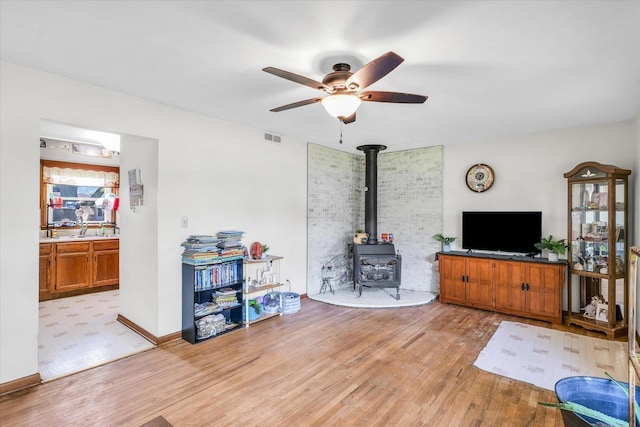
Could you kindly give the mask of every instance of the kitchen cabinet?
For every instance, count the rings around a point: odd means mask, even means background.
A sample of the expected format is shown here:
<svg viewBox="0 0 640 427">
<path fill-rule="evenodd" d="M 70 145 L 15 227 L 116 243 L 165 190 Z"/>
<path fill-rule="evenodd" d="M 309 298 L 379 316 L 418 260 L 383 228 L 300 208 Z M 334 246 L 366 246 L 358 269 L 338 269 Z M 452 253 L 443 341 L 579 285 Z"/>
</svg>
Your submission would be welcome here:
<svg viewBox="0 0 640 427">
<path fill-rule="evenodd" d="M 53 285 L 55 270 L 54 271 L 55 263 L 54 261 L 55 257 L 55 245 L 51 244 L 40 244 L 39 251 L 39 300 L 48 299 L 53 291 Z"/>
<path fill-rule="evenodd" d="M 547 321 L 558 324 L 562 322 L 562 290 L 564 285 L 566 272 L 566 262 L 551 262 L 542 258 L 535 259 L 513 256 L 486 254 L 469 254 L 462 252 L 438 253 L 440 277 L 440 300 L 444 303 L 451 303 Z"/>
<path fill-rule="evenodd" d="M 85 240 L 50 243 L 40 243 L 39 274 L 39 300 L 45 300 L 117 288 L 119 283 L 119 239 L 97 238 L 86 238 Z"/>
<path fill-rule="evenodd" d="M 117 284 L 119 283 L 119 240 L 108 240 L 106 241 L 96 241 L 92 242 L 93 246 L 93 262 L 92 269 L 93 275 L 92 286 L 95 287 Z"/>
<path fill-rule="evenodd" d="M 66 291 L 86 288 L 90 287 L 90 282 L 91 278 L 90 271 L 90 242 L 71 242 L 67 243 L 56 243 L 56 278 L 54 287 L 55 291 Z"/>
</svg>

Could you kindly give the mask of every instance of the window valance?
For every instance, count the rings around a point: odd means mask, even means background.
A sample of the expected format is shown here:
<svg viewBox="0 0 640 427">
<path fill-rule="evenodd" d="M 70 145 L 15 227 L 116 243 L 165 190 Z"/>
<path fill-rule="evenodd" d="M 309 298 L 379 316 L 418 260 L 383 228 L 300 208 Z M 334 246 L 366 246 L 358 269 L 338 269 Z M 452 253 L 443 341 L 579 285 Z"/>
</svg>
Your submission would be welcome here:
<svg viewBox="0 0 640 427">
<path fill-rule="evenodd" d="M 58 184 L 82 186 L 91 186 L 119 188 L 119 174 L 116 172 L 96 171 L 94 170 L 66 168 L 43 166 L 42 178 L 44 183 L 49 184 Z"/>
</svg>

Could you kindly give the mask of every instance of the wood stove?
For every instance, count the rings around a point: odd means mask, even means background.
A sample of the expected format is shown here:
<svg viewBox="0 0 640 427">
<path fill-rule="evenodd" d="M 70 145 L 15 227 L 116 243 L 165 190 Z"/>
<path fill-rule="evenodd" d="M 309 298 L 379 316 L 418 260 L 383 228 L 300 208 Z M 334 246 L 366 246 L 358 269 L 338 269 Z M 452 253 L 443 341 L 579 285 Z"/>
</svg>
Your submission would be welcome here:
<svg viewBox="0 0 640 427">
<path fill-rule="evenodd" d="M 378 152 L 387 149 L 385 145 L 364 145 L 356 148 L 365 153 L 366 166 L 365 219 L 365 230 L 368 234 L 367 244 L 353 244 L 351 252 L 353 257 L 353 277 L 354 289 L 357 288 L 361 297 L 363 287 L 373 287 L 396 288 L 396 300 L 400 299 L 399 289 L 401 281 L 401 256 L 396 253 L 394 245 L 388 242 L 378 242 L 377 235 L 377 156 Z"/>
<path fill-rule="evenodd" d="M 381 243 L 376 245 L 362 244 L 354 244 L 352 249 L 353 257 L 354 287 L 358 288 L 358 295 L 361 296 L 363 287 L 371 287 L 396 288 L 396 300 L 400 299 L 399 291 L 401 275 L 401 256 L 395 253 L 394 245 L 390 243 Z"/>
</svg>

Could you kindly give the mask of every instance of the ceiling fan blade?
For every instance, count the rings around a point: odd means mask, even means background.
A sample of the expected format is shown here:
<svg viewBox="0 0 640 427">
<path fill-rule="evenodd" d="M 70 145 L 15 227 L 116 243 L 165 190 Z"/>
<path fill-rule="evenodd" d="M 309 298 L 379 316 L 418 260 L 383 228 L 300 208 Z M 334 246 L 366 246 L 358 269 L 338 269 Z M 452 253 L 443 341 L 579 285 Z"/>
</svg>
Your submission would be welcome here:
<svg viewBox="0 0 640 427">
<path fill-rule="evenodd" d="M 319 102 L 324 98 L 320 97 L 318 98 L 313 98 L 289 104 L 275 108 L 270 110 L 272 112 L 278 112 L 290 109 L 307 105 Z"/>
<path fill-rule="evenodd" d="M 389 73 L 404 61 L 404 59 L 395 53 L 391 51 L 375 59 L 365 65 L 346 80 L 346 87 L 350 90 L 362 90 L 380 79 Z"/>
<path fill-rule="evenodd" d="M 350 115 L 351 116 L 344 117 L 341 119 L 339 120 L 341 120 L 343 124 L 347 124 L 355 122 L 356 118 L 356 112 L 355 112 Z"/>
<path fill-rule="evenodd" d="M 287 71 L 272 67 L 267 67 L 262 70 L 273 75 L 313 88 L 321 90 L 325 90 L 326 86 L 322 83 L 312 79 L 292 73 Z"/>
<path fill-rule="evenodd" d="M 423 103 L 427 100 L 427 96 L 413 94 L 393 92 L 375 91 L 367 91 L 359 94 L 359 98 L 363 101 L 376 102 L 403 103 L 417 103 L 415 104 Z"/>
</svg>

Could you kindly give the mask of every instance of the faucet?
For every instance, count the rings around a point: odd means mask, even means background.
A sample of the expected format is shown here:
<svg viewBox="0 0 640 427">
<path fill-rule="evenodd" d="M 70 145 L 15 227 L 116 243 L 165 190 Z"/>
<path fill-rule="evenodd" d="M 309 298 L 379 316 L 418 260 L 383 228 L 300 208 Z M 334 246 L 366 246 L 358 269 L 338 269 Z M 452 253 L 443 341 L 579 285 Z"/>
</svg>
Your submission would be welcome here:
<svg viewBox="0 0 640 427">
<path fill-rule="evenodd" d="M 81 228 L 79 236 L 84 236 L 88 229 L 88 227 L 84 222 L 84 217 L 83 213 L 85 213 L 79 207 L 75 212 L 77 220 L 79 221 Z"/>
</svg>

